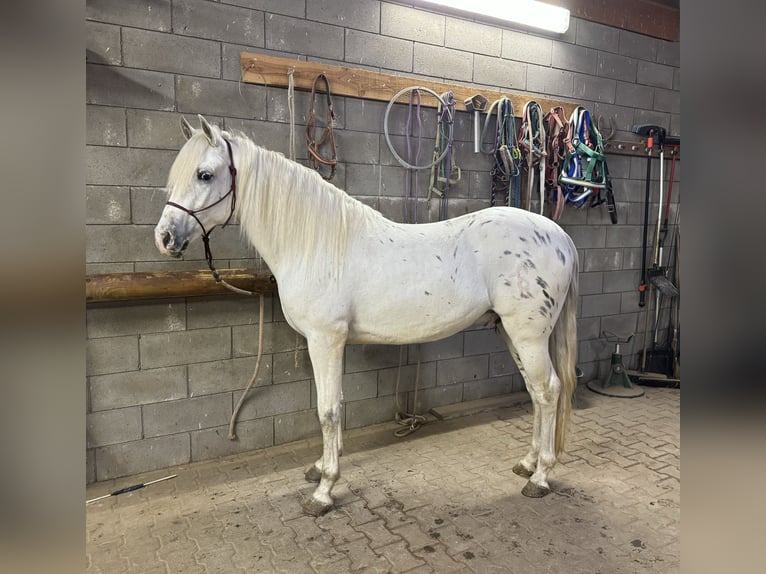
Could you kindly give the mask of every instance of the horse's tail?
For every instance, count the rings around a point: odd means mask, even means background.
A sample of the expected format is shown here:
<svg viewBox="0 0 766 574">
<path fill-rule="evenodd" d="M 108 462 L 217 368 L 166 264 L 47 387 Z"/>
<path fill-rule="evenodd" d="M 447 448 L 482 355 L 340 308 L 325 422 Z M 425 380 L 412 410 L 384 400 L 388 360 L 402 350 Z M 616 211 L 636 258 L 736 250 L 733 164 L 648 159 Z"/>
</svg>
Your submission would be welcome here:
<svg viewBox="0 0 766 574">
<path fill-rule="evenodd" d="M 576 371 L 577 349 L 577 326 L 576 317 L 578 298 L 578 281 L 579 265 L 576 249 L 572 243 L 574 258 L 572 266 L 570 285 L 564 304 L 549 340 L 549 349 L 554 368 L 561 381 L 561 385 L 556 414 L 555 451 L 557 457 L 563 449 L 571 410 L 572 398 L 577 382 Z"/>
</svg>

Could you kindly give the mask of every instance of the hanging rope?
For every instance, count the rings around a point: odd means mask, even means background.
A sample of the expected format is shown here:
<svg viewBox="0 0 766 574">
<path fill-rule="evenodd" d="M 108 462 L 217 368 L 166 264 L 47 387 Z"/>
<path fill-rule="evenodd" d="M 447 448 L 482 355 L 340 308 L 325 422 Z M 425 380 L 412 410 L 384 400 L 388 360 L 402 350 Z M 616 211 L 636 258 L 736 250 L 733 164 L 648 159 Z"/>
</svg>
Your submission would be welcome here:
<svg viewBox="0 0 766 574">
<path fill-rule="evenodd" d="M 295 125 L 295 96 L 294 98 L 295 89 L 294 76 L 295 68 L 291 67 L 288 71 L 288 90 L 287 95 L 289 118 L 290 131 L 289 134 L 289 159 L 295 162 L 296 154 Z"/>
<path fill-rule="evenodd" d="M 399 362 L 396 381 L 395 392 L 396 413 L 395 417 L 396 423 L 404 427 L 393 432 L 394 436 L 398 438 L 402 438 L 414 432 L 427 422 L 425 416 L 412 413 L 406 413 L 401 407 L 399 395 L 399 388 L 400 384 L 404 345 L 400 345 Z M 420 367 L 421 363 L 420 356 L 420 347 L 418 344 L 418 360 L 416 368 L 416 373 L 414 394 L 413 401 L 413 411 L 417 406 L 417 401 L 420 376 Z"/>
</svg>

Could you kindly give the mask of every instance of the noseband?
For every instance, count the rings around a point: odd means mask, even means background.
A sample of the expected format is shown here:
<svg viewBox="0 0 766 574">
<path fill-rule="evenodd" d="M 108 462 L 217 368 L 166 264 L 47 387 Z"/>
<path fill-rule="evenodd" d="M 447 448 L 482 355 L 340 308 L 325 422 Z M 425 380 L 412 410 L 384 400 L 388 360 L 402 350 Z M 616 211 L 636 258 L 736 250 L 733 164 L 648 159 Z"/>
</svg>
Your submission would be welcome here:
<svg viewBox="0 0 766 574">
<path fill-rule="evenodd" d="M 229 158 L 229 164 L 228 168 L 231 176 L 231 186 L 227 193 L 214 202 L 196 210 L 192 210 L 172 201 L 167 201 L 166 205 L 174 207 L 184 212 L 193 217 L 202 230 L 202 238 L 204 246 L 206 261 L 215 279 L 216 283 L 221 283 L 231 290 L 241 294 L 252 295 L 255 293 L 229 285 L 220 275 L 213 265 L 213 258 L 210 246 L 210 234 L 214 228 L 207 230 L 196 215 L 219 204 L 231 195 L 230 210 L 229 214 L 226 220 L 223 224 L 224 228 L 232 218 L 236 204 L 236 179 L 237 171 L 234 165 L 232 148 L 230 142 L 224 138 L 227 147 Z"/>
</svg>

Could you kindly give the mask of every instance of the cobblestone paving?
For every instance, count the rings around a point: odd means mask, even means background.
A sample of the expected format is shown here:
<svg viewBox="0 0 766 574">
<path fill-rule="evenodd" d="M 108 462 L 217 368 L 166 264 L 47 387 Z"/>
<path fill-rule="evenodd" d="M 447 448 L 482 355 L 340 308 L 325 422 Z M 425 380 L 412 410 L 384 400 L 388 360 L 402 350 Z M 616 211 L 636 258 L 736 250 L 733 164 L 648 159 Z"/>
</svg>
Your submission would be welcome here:
<svg viewBox="0 0 766 574">
<path fill-rule="evenodd" d="M 342 476 L 334 490 L 337 509 L 317 519 L 302 514 L 299 502 L 315 488 L 303 480 L 303 471 L 321 452 L 318 439 L 202 463 L 196 463 L 88 486 L 88 499 L 129 485 L 176 473 L 178 477 L 134 492 L 104 499 L 87 507 L 86 572 L 187 573 L 283 572 L 287 573 L 398 572 L 419 573 L 478 572 L 529 572 L 577 574 L 661 573 L 679 572 L 680 488 L 679 439 L 680 390 L 646 387 L 645 397 L 625 400 L 600 396 L 582 387 L 578 388 L 567 450 L 549 477 L 553 493 L 542 499 L 529 499 L 520 494 L 525 481 L 510 470 L 526 450 L 531 430 L 531 408 L 529 404 L 431 423 L 403 440 L 392 437 L 393 423 L 347 432 L 341 466 Z"/>
</svg>

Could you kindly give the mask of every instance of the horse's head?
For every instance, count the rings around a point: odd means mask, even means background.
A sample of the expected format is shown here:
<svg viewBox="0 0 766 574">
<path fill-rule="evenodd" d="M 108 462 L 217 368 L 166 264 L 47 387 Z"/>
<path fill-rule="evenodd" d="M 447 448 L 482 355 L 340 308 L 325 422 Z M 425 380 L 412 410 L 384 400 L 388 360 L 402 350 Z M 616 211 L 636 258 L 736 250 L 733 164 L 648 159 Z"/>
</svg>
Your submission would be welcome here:
<svg viewBox="0 0 766 574">
<path fill-rule="evenodd" d="M 210 232 L 215 226 L 227 223 L 233 213 L 235 198 L 235 175 L 230 142 L 218 128 L 210 125 L 202 116 L 198 116 L 201 124 L 201 129 L 195 129 L 182 117 L 181 128 L 187 140 L 179 152 L 170 170 L 167 188 L 169 199 L 155 228 L 155 243 L 161 253 L 179 258 L 191 241 Z"/>
</svg>

